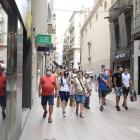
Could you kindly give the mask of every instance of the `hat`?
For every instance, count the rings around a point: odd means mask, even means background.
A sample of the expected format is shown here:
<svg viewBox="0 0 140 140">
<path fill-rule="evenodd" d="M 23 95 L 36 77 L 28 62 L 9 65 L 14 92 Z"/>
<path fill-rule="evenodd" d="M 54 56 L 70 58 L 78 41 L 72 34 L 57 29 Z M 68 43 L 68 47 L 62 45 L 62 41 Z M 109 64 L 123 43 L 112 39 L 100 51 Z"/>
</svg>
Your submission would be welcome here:
<svg viewBox="0 0 140 140">
<path fill-rule="evenodd" d="M 121 67 L 122 67 L 122 65 L 118 65 L 117 68 L 117 69 Z"/>
</svg>

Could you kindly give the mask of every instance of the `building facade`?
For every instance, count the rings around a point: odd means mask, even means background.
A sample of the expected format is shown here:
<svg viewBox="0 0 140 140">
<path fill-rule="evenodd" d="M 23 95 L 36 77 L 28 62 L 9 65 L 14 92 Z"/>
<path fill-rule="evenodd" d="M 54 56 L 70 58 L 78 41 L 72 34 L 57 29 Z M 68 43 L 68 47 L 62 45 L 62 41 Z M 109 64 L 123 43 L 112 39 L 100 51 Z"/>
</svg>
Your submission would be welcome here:
<svg viewBox="0 0 140 140">
<path fill-rule="evenodd" d="M 139 95 L 140 95 L 140 1 L 138 0 L 133 0 L 133 13 L 131 33 L 132 37 L 134 40 L 134 56 L 132 56 L 134 60 L 134 88 Z"/>
<path fill-rule="evenodd" d="M 100 2 L 98 1 L 97 0 L 94 7 L 91 11 L 89 15 L 85 21 L 81 29 L 81 69 L 84 71 L 90 71 L 90 69 L 93 69 L 94 75 L 96 80 L 96 77 L 101 69 L 101 65 L 106 65 L 106 69 L 110 69 L 110 40 L 109 25 L 108 20 L 104 17 L 108 17 L 108 12 L 107 12 L 111 4 L 111 0 L 100 0 Z"/>
<path fill-rule="evenodd" d="M 80 32 L 81 28 L 89 13 L 89 9 L 84 9 L 86 8 L 82 7 L 80 12 L 73 12 L 73 13 L 69 21 L 70 23 L 68 27 L 65 32 L 64 36 L 64 40 L 63 44 L 64 42 L 63 51 L 63 63 L 64 67 L 66 67 L 70 69 L 75 69 L 73 68 L 80 69 L 80 44 L 81 46 L 80 41 Z"/>
<path fill-rule="evenodd" d="M 134 38 L 132 38 L 131 33 L 131 27 L 133 16 L 133 4 L 132 0 L 118 0 L 116 1 L 112 1 L 112 5 L 109 10 L 110 12 L 109 16 L 110 28 L 111 45 L 110 62 L 111 70 L 115 71 L 116 73 L 117 69 L 117 65 L 122 65 L 124 69 L 126 67 L 127 67 L 132 79 L 133 83 L 134 83 L 134 44 Z"/>
</svg>

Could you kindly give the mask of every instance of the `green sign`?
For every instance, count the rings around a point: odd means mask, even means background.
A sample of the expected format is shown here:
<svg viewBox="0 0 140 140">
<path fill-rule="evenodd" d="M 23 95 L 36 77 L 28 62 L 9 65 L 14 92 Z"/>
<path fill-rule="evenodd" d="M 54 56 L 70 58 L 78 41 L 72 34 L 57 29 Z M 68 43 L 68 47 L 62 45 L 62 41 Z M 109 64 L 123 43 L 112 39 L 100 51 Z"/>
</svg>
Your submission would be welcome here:
<svg viewBox="0 0 140 140">
<path fill-rule="evenodd" d="M 51 35 L 37 35 L 37 44 L 51 44 Z"/>
</svg>

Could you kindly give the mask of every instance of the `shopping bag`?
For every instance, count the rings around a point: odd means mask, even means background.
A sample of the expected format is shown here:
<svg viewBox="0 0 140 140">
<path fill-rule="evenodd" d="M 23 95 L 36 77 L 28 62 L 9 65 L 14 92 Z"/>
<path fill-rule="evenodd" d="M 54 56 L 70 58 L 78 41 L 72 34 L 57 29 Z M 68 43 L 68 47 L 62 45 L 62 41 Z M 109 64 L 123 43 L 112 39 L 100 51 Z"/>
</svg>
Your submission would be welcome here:
<svg viewBox="0 0 140 140">
<path fill-rule="evenodd" d="M 133 90 L 131 90 L 130 95 L 130 101 L 133 102 L 133 101 L 137 101 L 137 95 L 135 91 Z"/>
<path fill-rule="evenodd" d="M 58 95 L 57 100 L 57 107 L 60 107 L 60 97 Z"/>
<path fill-rule="evenodd" d="M 72 97 L 71 96 L 69 106 L 71 107 L 75 107 L 75 99 L 76 98 Z"/>
</svg>

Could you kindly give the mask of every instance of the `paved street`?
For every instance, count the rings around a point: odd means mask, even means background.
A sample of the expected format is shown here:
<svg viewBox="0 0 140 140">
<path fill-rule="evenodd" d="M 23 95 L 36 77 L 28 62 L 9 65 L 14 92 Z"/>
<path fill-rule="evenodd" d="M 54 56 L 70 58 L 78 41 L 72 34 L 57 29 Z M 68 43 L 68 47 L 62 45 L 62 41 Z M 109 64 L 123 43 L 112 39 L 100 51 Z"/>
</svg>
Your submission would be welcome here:
<svg viewBox="0 0 140 140">
<path fill-rule="evenodd" d="M 129 107 L 128 111 L 121 107 L 121 111 L 117 113 L 115 106 L 115 94 L 113 93 L 107 96 L 107 105 L 105 106 L 105 110 L 102 112 L 99 110 L 98 95 L 95 91 L 94 93 L 93 91 L 91 99 L 91 105 L 90 103 L 91 108 L 90 110 L 84 109 L 84 112 L 85 118 L 83 119 L 78 116 L 75 115 L 75 109 L 68 106 L 67 111 L 67 116 L 65 119 L 62 114 L 62 109 L 56 107 L 56 99 L 55 101 L 54 110 L 52 120 L 53 118 L 53 123 L 51 124 L 48 123 L 48 118 L 43 119 L 42 117 L 43 113 L 43 109 L 41 107 L 40 99 L 36 94 L 35 97 L 35 102 L 32 109 L 29 114 L 22 136 L 20 140 L 42 140 L 51 139 L 55 138 L 55 140 L 132 140 L 140 140 L 140 96 L 138 96 L 138 101 L 136 102 L 132 102 L 131 104 L 129 97 L 128 100 L 128 107 Z M 120 107 L 121 106 L 123 97 L 122 99 L 121 97 Z M 95 89 L 94 86 L 93 84 L 93 89 Z"/>
</svg>

